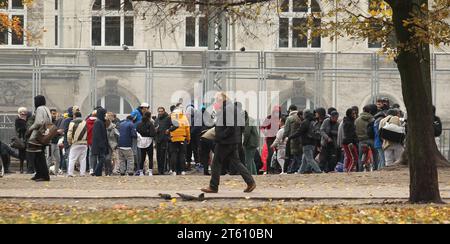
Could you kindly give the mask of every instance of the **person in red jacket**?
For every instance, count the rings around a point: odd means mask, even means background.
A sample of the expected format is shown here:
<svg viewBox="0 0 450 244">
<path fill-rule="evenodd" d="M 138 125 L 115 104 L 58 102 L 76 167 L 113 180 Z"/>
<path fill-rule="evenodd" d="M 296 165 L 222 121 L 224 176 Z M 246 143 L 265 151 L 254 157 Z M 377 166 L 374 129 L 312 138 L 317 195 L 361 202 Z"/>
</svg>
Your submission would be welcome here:
<svg viewBox="0 0 450 244">
<path fill-rule="evenodd" d="M 87 133 L 87 142 L 89 150 L 89 152 L 91 152 L 92 140 L 92 135 L 94 124 L 97 118 L 97 112 L 95 109 L 86 121 Z M 90 175 L 93 175 L 94 173 L 95 165 L 94 165 L 96 161 L 93 157 L 91 153 L 89 153 L 89 171 Z"/>
</svg>

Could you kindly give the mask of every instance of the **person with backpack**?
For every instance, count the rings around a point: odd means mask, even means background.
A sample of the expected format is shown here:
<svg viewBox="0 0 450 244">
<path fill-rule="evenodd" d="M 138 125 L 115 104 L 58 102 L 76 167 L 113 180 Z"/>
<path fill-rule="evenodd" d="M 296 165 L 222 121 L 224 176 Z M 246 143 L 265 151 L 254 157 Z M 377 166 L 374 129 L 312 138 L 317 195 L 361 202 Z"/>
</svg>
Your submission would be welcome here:
<svg viewBox="0 0 450 244">
<path fill-rule="evenodd" d="M 153 139 L 156 135 L 156 130 L 149 111 L 145 112 L 141 122 L 137 126 L 137 139 L 138 137 L 137 143 L 138 147 L 141 152 L 141 158 L 138 167 L 139 167 L 137 173 L 140 176 L 144 176 L 144 163 L 147 155 L 148 155 L 149 165 L 149 171 L 146 173 L 150 176 L 154 175 L 153 174 Z"/>
<path fill-rule="evenodd" d="M 384 151 L 385 163 L 387 167 L 394 166 L 396 162 L 400 159 L 403 152 L 404 148 L 402 144 L 405 137 L 404 128 L 402 127 L 399 115 L 399 111 L 395 109 L 390 109 L 387 113 L 388 116 L 380 121 L 380 131 L 381 129 L 380 135 L 383 140 L 383 144 L 382 147 Z M 387 125 L 397 130 L 395 131 L 387 130 Z"/>
<path fill-rule="evenodd" d="M 69 156 L 68 177 L 74 177 L 74 171 L 75 163 L 78 162 L 80 166 L 80 176 L 84 178 L 86 171 L 86 166 L 87 144 L 87 130 L 86 121 L 81 118 L 82 117 L 80 112 L 74 112 L 74 119 L 70 122 L 67 136 L 68 144 L 70 145 L 71 149 Z"/>
<path fill-rule="evenodd" d="M 300 126 L 299 130 L 295 134 L 288 138 L 291 140 L 300 136 L 303 148 L 303 154 L 302 163 L 299 170 L 299 174 L 305 174 L 310 167 L 314 173 L 323 173 L 314 158 L 314 150 L 316 146 L 317 137 L 315 136 L 314 127 L 314 115 L 310 109 L 304 109 L 303 114 L 304 120 Z"/>
<path fill-rule="evenodd" d="M 35 110 L 34 115 L 34 120 L 33 124 L 29 127 L 27 131 L 27 135 L 30 135 L 27 146 L 27 150 L 28 154 L 27 160 L 34 165 L 36 172 L 34 176 L 30 179 L 37 182 L 42 181 L 50 181 L 49 171 L 46 163 L 45 154 L 44 150 L 46 145 L 44 145 L 40 142 L 38 138 L 43 136 L 43 133 L 45 133 L 46 126 L 52 123 L 50 110 L 46 106 L 46 101 L 45 96 L 39 95 L 34 98 Z"/>
</svg>

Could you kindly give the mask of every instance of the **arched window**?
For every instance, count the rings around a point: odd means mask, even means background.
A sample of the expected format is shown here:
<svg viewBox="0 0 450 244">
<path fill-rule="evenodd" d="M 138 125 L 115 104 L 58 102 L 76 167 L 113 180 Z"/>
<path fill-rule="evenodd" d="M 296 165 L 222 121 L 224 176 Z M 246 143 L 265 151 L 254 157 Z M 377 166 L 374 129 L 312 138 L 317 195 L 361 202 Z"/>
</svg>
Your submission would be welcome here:
<svg viewBox="0 0 450 244">
<path fill-rule="evenodd" d="M 26 11 L 24 6 L 21 0 L 0 0 L 0 13 L 5 15 L 11 20 L 18 20 L 21 24 L 22 33 L 18 36 L 16 32 L 14 32 L 9 29 L 3 28 L 0 24 L 0 45 L 11 45 L 9 46 L 18 45 L 25 45 L 23 29 L 26 29 Z"/>
<path fill-rule="evenodd" d="M 134 15 L 131 0 L 95 0 L 92 9 L 92 33 L 91 38 L 92 42 L 92 46 L 121 46 L 124 44 L 128 46 L 134 46 Z"/>
<path fill-rule="evenodd" d="M 313 23 L 313 27 L 307 29 L 307 17 L 312 14 L 321 12 L 320 4 L 316 0 L 282 0 L 280 5 L 281 11 L 279 21 L 279 48 L 321 48 L 321 37 L 311 35 L 315 27 L 320 28 L 321 20 L 316 18 Z"/>
<path fill-rule="evenodd" d="M 101 106 L 107 109 L 108 112 L 112 112 L 116 114 L 117 114 L 120 119 L 124 119 L 126 115 L 130 115 L 132 111 L 132 107 L 130 103 L 124 98 L 120 96 L 116 95 L 107 95 L 104 97 L 100 98 L 97 102 L 97 106 Z"/>
</svg>

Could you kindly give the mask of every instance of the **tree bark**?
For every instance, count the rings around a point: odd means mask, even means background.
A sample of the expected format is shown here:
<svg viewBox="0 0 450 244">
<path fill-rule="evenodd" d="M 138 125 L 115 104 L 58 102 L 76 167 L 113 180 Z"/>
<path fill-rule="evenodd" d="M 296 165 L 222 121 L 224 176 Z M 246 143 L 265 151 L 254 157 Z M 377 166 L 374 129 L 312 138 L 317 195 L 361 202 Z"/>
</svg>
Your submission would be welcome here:
<svg viewBox="0 0 450 244">
<path fill-rule="evenodd" d="M 439 157 L 437 153 L 438 151 L 434 138 L 434 134 L 432 124 L 433 120 L 432 105 L 431 79 L 430 60 L 430 50 L 428 44 L 417 43 L 410 49 L 404 49 L 400 48 L 397 60 L 398 69 L 401 76 L 402 90 L 403 96 L 408 114 L 408 125 L 407 154 L 409 163 L 410 177 L 410 194 L 409 201 L 413 203 L 442 203 L 439 191 L 438 178 L 436 163 Z M 427 4 L 427 0 L 412 0 L 410 1 L 398 1 L 392 6 L 393 10 L 393 19 L 398 42 L 404 44 L 411 45 L 410 41 L 413 35 L 407 27 L 403 26 L 403 21 L 411 17 L 410 13 L 414 13 L 416 6 Z"/>
</svg>

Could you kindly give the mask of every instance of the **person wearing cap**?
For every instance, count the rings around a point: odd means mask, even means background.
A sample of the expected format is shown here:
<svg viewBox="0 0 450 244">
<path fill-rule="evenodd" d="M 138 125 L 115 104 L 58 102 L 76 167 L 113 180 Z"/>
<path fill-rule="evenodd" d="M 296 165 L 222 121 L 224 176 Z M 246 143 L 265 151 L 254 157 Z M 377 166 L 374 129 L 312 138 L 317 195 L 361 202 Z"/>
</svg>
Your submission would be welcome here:
<svg viewBox="0 0 450 244">
<path fill-rule="evenodd" d="M 336 111 L 332 111 L 329 118 L 325 119 L 322 124 L 320 129 L 321 137 L 321 141 L 322 151 L 324 154 L 324 160 L 321 166 L 322 170 L 326 172 L 333 172 L 336 166 L 340 153 L 340 148 L 337 142 L 339 123 L 338 121 L 339 117 L 339 113 Z"/>
</svg>

